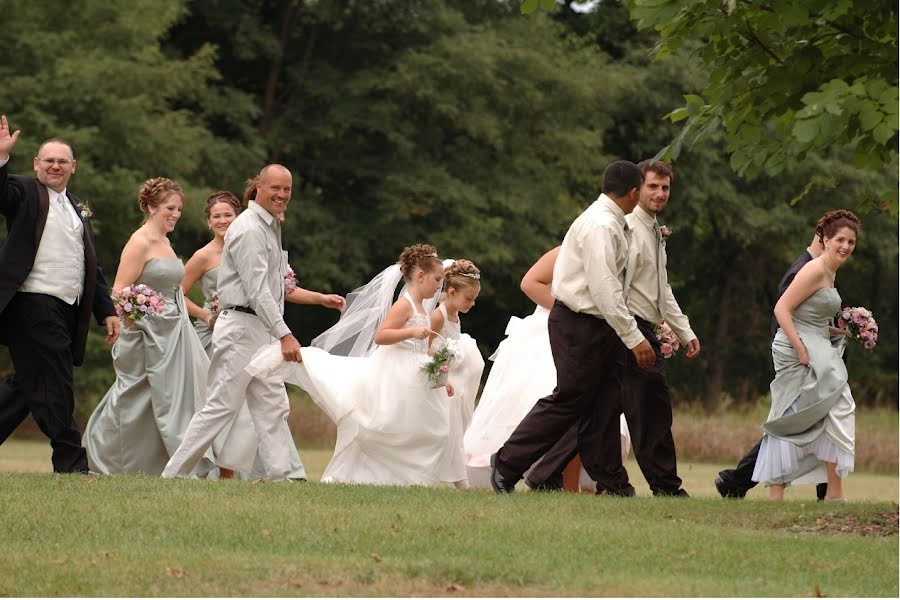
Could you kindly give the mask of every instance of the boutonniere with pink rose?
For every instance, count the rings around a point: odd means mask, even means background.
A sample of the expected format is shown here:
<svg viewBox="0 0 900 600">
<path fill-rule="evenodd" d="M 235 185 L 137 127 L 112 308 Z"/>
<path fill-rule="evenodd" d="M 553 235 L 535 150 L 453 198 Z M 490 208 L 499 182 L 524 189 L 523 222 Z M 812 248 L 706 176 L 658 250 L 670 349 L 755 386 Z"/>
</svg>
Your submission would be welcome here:
<svg viewBox="0 0 900 600">
<path fill-rule="evenodd" d="M 76 206 L 78 212 L 81 219 L 85 222 L 93 216 L 93 212 L 85 203 L 79 202 Z"/>
</svg>

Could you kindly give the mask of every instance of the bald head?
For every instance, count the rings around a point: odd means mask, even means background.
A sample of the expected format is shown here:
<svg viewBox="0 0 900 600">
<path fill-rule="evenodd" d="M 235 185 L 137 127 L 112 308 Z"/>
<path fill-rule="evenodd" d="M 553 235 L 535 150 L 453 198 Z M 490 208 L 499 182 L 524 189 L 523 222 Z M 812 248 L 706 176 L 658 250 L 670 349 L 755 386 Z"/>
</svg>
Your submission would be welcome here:
<svg viewBox="0 0 900 600">
<path fill-rule="evenodd" d="M 271 164 L 266 166 L 260 171 L 256 188 L 256 203 L 275 216 L 282 215 L 286 209 L 291 197 L 292 177 L 290 171 L 284 166 L 277 164 Z"/>
</svg>

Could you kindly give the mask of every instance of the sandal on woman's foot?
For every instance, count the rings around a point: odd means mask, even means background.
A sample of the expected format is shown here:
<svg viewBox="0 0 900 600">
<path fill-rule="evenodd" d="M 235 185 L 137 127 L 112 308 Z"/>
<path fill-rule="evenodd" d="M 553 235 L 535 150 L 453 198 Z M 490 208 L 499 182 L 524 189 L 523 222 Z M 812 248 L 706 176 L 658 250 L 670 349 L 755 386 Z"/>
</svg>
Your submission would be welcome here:
<svg viewBox="0 0 900 600">
<path fill-rule="evenodd" d="M 843 497 L 829 498 L 823 498 L 824 502 L 848 502 L 847 498 L 842 496 Z"/>
</svg>

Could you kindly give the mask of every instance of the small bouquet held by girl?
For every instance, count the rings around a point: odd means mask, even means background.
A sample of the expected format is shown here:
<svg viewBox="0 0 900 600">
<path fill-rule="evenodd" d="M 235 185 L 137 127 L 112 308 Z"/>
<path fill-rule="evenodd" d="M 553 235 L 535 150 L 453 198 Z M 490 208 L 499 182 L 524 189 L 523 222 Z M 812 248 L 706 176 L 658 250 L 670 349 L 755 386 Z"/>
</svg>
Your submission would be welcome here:
<svg viewBox="0 0 900 600">
<path fill-rule="evenodd" d="M 463 353 L 460 341 L 453 339 L 446 339 L 438 335 L 443 341 L 442 346 L 431 356 L 430 360 L 423 361 L 421 368 L 430 388 L 438 388 L 446 386 L 448 380 L 450 367 L 453 362 L 460 362 L 463 358 Z"/>
<path fill-rule="evenodd" d="M 146 315 L 159 314 L 163 312 L 165 305 L 165 301 L 158 292 L 144 284 L 136 284 L 114 291 L 111 295 L 117 315 L 125 321 L 126 325 L 136 322 Z"/>
<path fill-rule="evenodd" d="M 876 321 L 873 316 L 872 312 L 864 307 L 844 307 L 836 316 L 835 322 L 838 328 L 847 330 L 850 334 L 851 338 L 858 340 L 862 343 L 865 349 L 870 350 L 874 349 L 877 343 L 878 335 L 878 326 Z"/>
<path fill-rule="evenodd" d="M 660 342 L 660 351 L 663 357 L 667 359 L 675 355 L 680 348 L 681 344 L 679 339 L 667 323 L 663 322 L 655 325 L 654 332 Z"/>
</svg>

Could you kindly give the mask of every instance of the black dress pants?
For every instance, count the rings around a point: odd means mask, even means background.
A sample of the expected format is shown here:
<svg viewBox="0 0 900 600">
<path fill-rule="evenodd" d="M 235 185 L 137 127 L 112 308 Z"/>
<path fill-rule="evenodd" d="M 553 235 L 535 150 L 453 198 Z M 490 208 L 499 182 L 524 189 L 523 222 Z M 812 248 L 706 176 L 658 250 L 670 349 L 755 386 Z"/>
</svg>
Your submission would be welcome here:
<svg viewBox="0 0 900 600">
<path fill-rule="evenodd" d="M 0 317 L 0 323 L 7 341 L 15 373 L 0 385 L 0 445 L 4 442 L 30 413 L 41 430 L 50 440 L 53 451 L 52 461 L 54 472 L 86 472 L 88 468 L 85 449 L 81 446 L 81 434 L 74 419 L 73 360 L 71 346 L 78 319 L 77 308 L 49 295 L 17 292 Z"/>
<path fill-rule="evenodd" d="M 679 491 L 682 481 L 677 475 L 676 452 L 671 430 L 672 422 L 671 401 L 658 341 L 652 324 L 637 317 L 638 327 L 653 347 L 657 357 L 653 365 L 645 369 L 639 368 L 632 354 L 628 353 L 622 381 L 621 408 L 628 424 L 634 455 L 653 494 L 670 494 Z M 595 427 L 595 423 L 584 422 L 569 430 L 530 473 L 528 479 L 529 486 L 536 487 L 557 476 L 580 451 L 585 464 L 586 452 L 579 444 L 588 434 L 585 430 Z M 620 459 L 609 465 L 598 465 L 596 470 L 608 479 L 602 480 L 589 473 L 598 483 L 598 491 L 622 486 L 623 482 L 615 477 L 617 473 L 624 472 Z M 618 413 L 613 418 L 615 428 L 604 433 L 604 443 L 608 446 L 603 455 L 609 460 L 613 453 L 621 453 Z M 608 429 L 609 415 L 603 415 L 598 422 Z"/>
<path fill-rule="evenodd" d="M 614 491 L 619 491 L 614 482 L 627 482 L 618 446 L 609 457 L 609 448 L 604 439 L 613 434 L 618 441 L 618 426 L 620 378 L 628 351 L 608 322 L 590 315 L 575 313 L 557 300 L 548 318 L 549 341 L 557 373 L 557 387 L 551 395 L 539 400 L 496 454 L 495 466 L 507 481 L 515 482 L 571 428 L 583 421 L 591 426 L 584 428 L 584 437 L 578 437 L 583 453 L 583 465 L 594 479 L 607 481 Z"/>
</svg>

